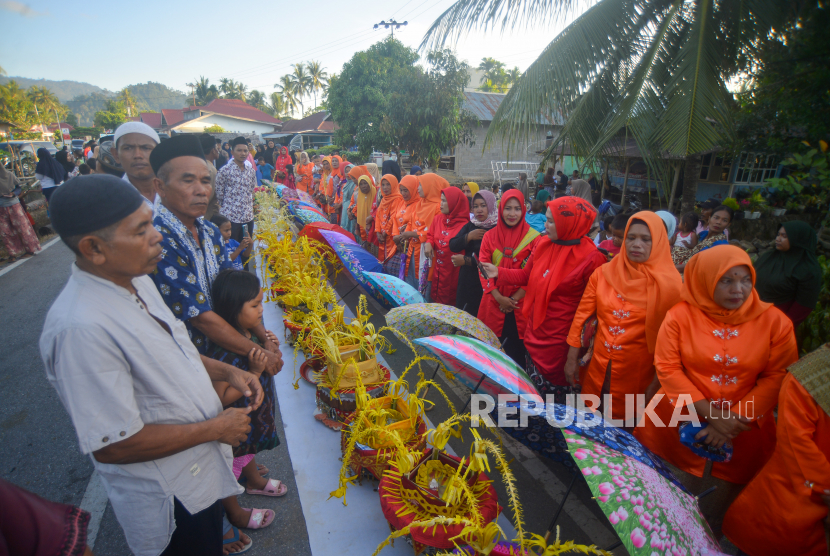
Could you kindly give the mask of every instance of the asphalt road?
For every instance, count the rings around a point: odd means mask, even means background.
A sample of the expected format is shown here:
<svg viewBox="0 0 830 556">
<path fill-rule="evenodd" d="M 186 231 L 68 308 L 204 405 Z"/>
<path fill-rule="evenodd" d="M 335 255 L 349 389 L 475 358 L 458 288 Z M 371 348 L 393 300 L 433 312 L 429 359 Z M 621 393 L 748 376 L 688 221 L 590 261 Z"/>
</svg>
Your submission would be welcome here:
<svg viewBox="0 0 830 556">
<path fill-rule="evenodd" d="M 51 500 L 98 509 L 102 515 L 92 548 L 97 555 L 131 555 L 121 529 L 93 474 L 93 467 L 88 457 L 80 454 L 74 429 L 54 390 L 47 382 L 38 350 L 38 342 L 46 312 L 66 282 L 73 258 L 69 250 L 58 241 L 39 255 L 0 276 L 0 318 L 4 324 L 3 348 L 0 352 L 0 442 L 6 448 L 0 452 L 0 477 Z M 289 494 L 279 499 L 242 496 L 240 501 L 244 507 L 272 508 L 277 512 L 276 523 L 261 531 L 246 531 L 256 541 L 250 555 L 308 555 L 310 551 L 304 519 L 290 468 L 290 458 L 284 444 L 257 459 L 272 469 L 272 475 L 287 482 Z M 571 479 L 570 471 L 506 437 L 504 444 L 523 507 L 526 530 L 543 535 Z M 617 541 L 605 517 L 593 502 L 587 486 L 578 480 L 558 521 L 560 537 L 605 548 Z M 391 339 L 398 351 L 384 356 L 393 369 L 400 372 L 412 358 L 406 345 Z M 433 390 L 428 397 L 437 404 L 428 414 L 434 423 L 450 416 L 445 404 Z M 445 390 L 458 408 L 465 404 L 464 391 L 441 380 Z M 452 440 L 451 445 L 458 454 L 468 453 L 471 436 L 467 434 L 462 441 Z M 372 301 L 369 306 L 376 326 L 384 326 L 383 310 Z M 502 503 L 506 506 L 506 495 L 498 472 L 494 468 L 491 474 Z M 344 295 L 354 284 L 349 277 L 341 277 L 336 289 Z M 356 289 L 345 298 L 346 303 L 354 310 L 361 289 Z M 613 554 L 627 554 L 623 548 L 617 548 Z M 281 439 L 285 437 L 279 422 Z"/>
</svg>

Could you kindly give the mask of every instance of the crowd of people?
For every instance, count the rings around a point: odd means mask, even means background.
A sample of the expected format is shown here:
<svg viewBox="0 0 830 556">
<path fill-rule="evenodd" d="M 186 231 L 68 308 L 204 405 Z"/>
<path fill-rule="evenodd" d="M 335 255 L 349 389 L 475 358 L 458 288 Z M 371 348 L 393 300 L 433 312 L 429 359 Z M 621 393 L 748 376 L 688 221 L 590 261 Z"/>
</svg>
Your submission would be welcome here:
<svg viewBox="0 0 830 556">
<path fill-rule="evenodd" d="M 253 195 L 259 179 L 271 180 L 312 194 L 332 223 L 339 225 L 376 256 L 386 272 L 410 283 L 432 303 L 444 303 L 479 317 L 503 342 L 505 352 L 530 375 L 540 393 L 564 404 L 568 394 L 598 395 L 609 416 L 625 420 L 627 398 L 660 396 L 653 413 L 667 424 L 676 406 L 690 405 L 706 422 L 696 441 L 712 450 L 731 450 L 731 461 L 716 463 L 683 445 L 677 428 L 646 420 L 625 425 L 671 466 L 693 493 L 718 484 L 717 494 L 701 500 L 705 517 L 746 552 L 788 527 L 806 533 L 798 538 L 769 539 L 769 546 L 823 547 L 823 537 L 810 533 L 828 513 L 823 496 L 830 494 L 830 439 L 809 431 L 827 431 L 826 371 L 823 382 L 786 372 L 798 359 L 794 328 L 815 306 L 822 280 L 815 254 L 816 232 L 805 223 L 787 222 L 780 228 L 775 249 L 752 262 L 742 249 L 727 244 L 733 214 L 727 206 L 708 206 L 678 219 L 668 212 L 639 211 L 598 219 L 594 178 L 537 175 L 535 197 L 525 175 L 515 185 L 493 192 L 469 181 L 461 189 L 415 165 L 405 176 L 396 161 L 355 165 L 337 153 L 320 158 L 268 144 L 255 146 L 242 136 L 223 144 L 211 136 L 181 135 L 165 141 L 142 122 L 126 123 L 84 155 L 96 168 L 72 178 L 61 160 L 43 155 L 42 177 L 53 177 L 48 199 L 52 225 L 75 256 L 71 277 L 49 312 L 39 344 L 48 377 L 73 421 L 82 452 L 90 454 L 134 554 L 241 554 L 253 541 L 240 530 L 267 527 L 275 520 L 274 510 L 242 507 L 236 498 L 245 483 L 247 494 L 279 498 L 288 492 L 256 455 L 278 447 L 273 375 L 281 370 L 279 339 L 262 325 L 263 299 L 260 280 L 244 268 L 252 248 Z M 801 509 L 783 515 L 757 504 L 779 488 Z M 757 533 L 748 541 L 743 533 L 751 526 Z"/>
</svg>

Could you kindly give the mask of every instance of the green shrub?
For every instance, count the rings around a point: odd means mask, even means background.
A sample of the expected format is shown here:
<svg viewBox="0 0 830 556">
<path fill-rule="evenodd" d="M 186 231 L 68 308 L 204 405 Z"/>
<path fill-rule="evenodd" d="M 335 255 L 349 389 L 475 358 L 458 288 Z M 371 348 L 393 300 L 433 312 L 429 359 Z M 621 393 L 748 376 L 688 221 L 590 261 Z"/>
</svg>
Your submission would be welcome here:
<svg viewBox="0 0 830 556">
<path fill-rule="evenodd" d="M 318 149 L 306 149 L 306 151 L 310 157 L 316 154 L 323 156 L 327 156 L 336 151 L 345 151 L 342 147 L 335 145 L 328 145 L 322 147 Z"/>
<path fill-rule="evenodd" d="M 723 200 L 722 204 L 736 211 L 742 210 L 739 205 L 736 199 L 732 198 L 727 198 Z"/>
<path fill-rule="evenodd" d="M 822 287 L 817 305 L 805 321 L 799 326 L 798 337 L 802 339 L 802 353 L 808 353 L 818 348 L 830 339 L 830 259 L 822 255 L 817 257 L 822 269 L 823 278 Z"/>
</svg>

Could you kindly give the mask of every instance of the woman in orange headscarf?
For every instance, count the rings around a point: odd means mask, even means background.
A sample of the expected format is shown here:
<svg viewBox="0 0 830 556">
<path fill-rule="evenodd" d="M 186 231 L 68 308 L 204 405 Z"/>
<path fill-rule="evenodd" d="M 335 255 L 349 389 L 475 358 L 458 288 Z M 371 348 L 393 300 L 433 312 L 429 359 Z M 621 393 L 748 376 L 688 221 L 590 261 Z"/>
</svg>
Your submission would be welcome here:
<svg viewBox="0 0 830 556">
<path fill-rule="evenodd" d="M 726 245 L 712 247 L 693 256 L 686 265 L 681 302 L 668 311 L 659 333 L 655 361 L 660 388 L 654 413 L 662 424 L 646 415 L 635 431 L 639 441 L 680 470 L 679 479 L 695 494 L 715 482 L 720 485 L 716 493 L 701 499 L 701 509 L 717 536 L 724 512 L 739 491 L 761 468 L 770 457 L 775 446 L 775 425 L 772 413 L 787 367 L 798 359 L 792 323 L 782 312 L 761 300 L 754 289 L 755 273 L 749 256 L 740 248 Z M 731 461 L 711 463 L 711 475 L 705 472 L 708 461 L 680 442 L 677 426 L 669 426 L 674 411 L 687 415 L 692 410 L 705 421 L 706 428 L 695 436 L 700 442 L 720 447 L 731 441 L 733 451 Z"/>
<path fill-rule="evenodd" d="M 457 253 L 451 250 L 449 243 L 469 220 L 469 203 L 465 195 L 459 188 L 447 187 L 440 192 L 440 213 L 434 217 L 428 231 L 427 238 L 428 252 L 433 260 L 433 270 L 431 279 L 430 302 L 439 303 L 455 306 L 458 284 L 458 277 L 460 268 L 452 263 L 452 256 Z"/>
<path fill-rule="evenodd" d="M 568 337 L 569 351 L 565 369 L 566 379 L 574 386 L 582 379 L 582 394 L 597 395 L 611 393 L 611 415 L 616 419 L 624 419 L 626 394 L 644 394 L 652 383 L 655 375 L 653 360 L 658 331 L 667 311 L 679 301 L 682 281 L 672 262 L 666 229 L 662 219 L 653 212 L 644 211 L 635 214 L 628 222 L 622 251 L 608 264 L 595 271 L 586 288 L 572 323 Z M 578 358 L 585 323 L 594 313 L 598 321 L 591 360 L 581 378 L 578 372 Z M 650 390 L 657 390 L 655 383 Z"/>
<path fill-rule="evenodd" d="M 385 269 L 388 273 L 396 275 L 399 265 L 389 263 L 399 263 L 399 259 L 393 262 L 396 251 L 396 245 L 393 237 L 399 235 L 397 216 L 406 203 L 401 195 L 398 180 L 393 174 L 387 174 L 382 177 L 381 184 L 382 199 L 376 211 L 376 228 L 379 241 L 378 260 L 385 264 Z"/>
<path fill-rule="evenodd" d="M 420 266 L 417 274 L 419 291 L 426 296 L 428 288 L 432 279 L 433 269 L 431 265 L 432 247 L 428 242 L 428 232 L 435 216 L 440 212 L 441 202 L 441 191 L 451 186 L 447 180 L 435 174 L 425 174 L 419 177 L 419 183 L 418 192 L 421 198 L 421 202 L 416 214 L 415 227 L 421 247 Z"/>
<path fill-rule="evenodd" d="M 556 403 L 565 403 L 566 395 L 574 391 L 565 379 L 564 368 L 568 351 L 567 337 L 575 313 L 588 283 L 599 267 L 607 260 L 586 235 L 594 222 L 596 211 L 590 203 L 575 197 L 568 196 L 547 202 L 546 237 L 539 238 L 526 265 L 522 268 L 519 262 L 510 261 L 511 268 L 503 264 L 497 267 L 491 264 L 483 264 L 490 280 L 488 287 L 526 287 L 526 293 L 521 309 L 526 324 L 523 340 L 526 351 L 526 368 L 541 394 L 554 396 Z M 518 304 L 513 303 L 513 311 L 517 310 Z M 571 457 L 563 453 L 564 458 Z"/>
<path fill-rule="evenodd" d="M 295 173 L 297 177 L 296 186 L 297 189 L 307 193 L 312 186 L 313 180 L 313 169 L 314 165 L 310 161 L 307 153 L 303 151 L 299 155 L 299 159 L 297 164 Z"/>
<path fill-rule="evenodd" d="M 417 213 L 420 207 L 421 198 L 418 192 L 419 184 L 418 177 L 414 175 L 407 175 L 402 177 L 400 184 L 400 191 L 405 204 L 399 211 L 397 217 L 400 234 L 393 239 L 397 242 L 404 241 L 406 246 L 403 277 L 410 285 L 417 288 L 417 271 L 419 267 L 420 251 L 419 235 L 415 230 Z"/>
<path fill-rule="evenodd" d="M 342 160 L 338 155 L 334 155 L 323 160 L 329 160 L 330 171 L 326 177 L 325 181 L 321 182 L 324 189 L 326 204 L 323 208 L 325 213 L 331 218 L 336 219 L 336 212 L 334 206 L 336 202 L 336 193 L 338 186 L 343 179 L 342 168 Z"/>
<path fill-rule="evenodd" d="M 830 492 L 830 387 L 830 344 L 826 344 L 792 365 L 783 381 L 778 399 L 777 442 L 773 456 L 742 492 L 726 513 L 722 529 L 727 538 L 743 552 L 755 556 L 776 556 L 784 554 L 797 554 L 807 556 L 826 556 L 829 549 L 825 530 Z"/>
</svg>

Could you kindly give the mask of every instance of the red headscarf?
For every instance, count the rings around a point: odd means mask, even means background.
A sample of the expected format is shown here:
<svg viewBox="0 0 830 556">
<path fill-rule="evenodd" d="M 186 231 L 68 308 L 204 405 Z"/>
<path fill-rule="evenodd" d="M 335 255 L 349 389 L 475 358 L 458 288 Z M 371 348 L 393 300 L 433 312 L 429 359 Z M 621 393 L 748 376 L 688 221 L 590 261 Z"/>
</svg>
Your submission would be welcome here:
<svg viewBox="0 0 830 556">
<path fill-rule="evenodd" d="M 621 296 L 634 305 L 646 309 L 645 332 L 649 352 L 654 353 L 658 332 L 668 310 L 680 300 L 681 291 L 683 280 L 674 266 L 665 225 L 659 215 L 649 211 L 643 211 L 633 215 L 629 220 L 624 233 L 627 238 L 631 226 L 638 220 L 644 221 L 652 236 L 652 249 L 649 259 L 642 263 L 636 263 L 628 259 L 625 243 L 620 253 L 614 257 L 610 263 L 602 267 L 605 279 Z"/>
<path fill-rule="evenodd" d="M 283 146 L 280 151 L 279 155 L 275 161 L 275 165 L 276 169 L 285 172 L 285 169 L 288 164 L 293 164 L 287 148 Z"/>
<path fill-rule="evenodd" d="M 525 236 L 530 228 L 525 219 L 526 208 L 524 196 L 519 189 L 512 189 L 503 194 L 498 207 L 499 216 L 495 230 L 487 233 L 494 233 L 495 247 L 501 251 L 504 257 L 512 258 L 519 254 L 512 252 L 517 247 Z M 504 220 L 503 214 L 504 208 L 509 200 L 514 198 L 519 202 L 521 209 L 521 217 L 518 223 L 511 227 Z"/>
<path fill-rule="evenodd" d="M 440 218 L 442 218 L 447 229 L 452 229 L 465 225 L 469 220 L 469 202 L 466 196 L 460 189 L 453 187 L 447 187 L 440 192 L 446 198 L 449 209 L 449 215 L 440 214 Z"/>
<path fill-rule="evenodd" d="M 445 179 L 435 174 L 425 174 L 418 177 L 425 195 L 422 199 L 416 217 L 418 226 L 428 228 L 436 214 L 440 213 L 441 191 L 450 187 L 449 182 Z M 467 205 L 467 214 L 469 219 L 469 202 Z"/>
<path fill-rule="evenodd" d="M 524 316 L 531 320 L 535 329 L 543 323 L 551 294 L 559 285 L 584 259 L 597 250 L 592 240 L 586 236 L 595 221 L 596 211 L 590 203 L 578 197 L 567 196 L 548 202 L 547 206 L 552 214 L 558 237 L 557 241 L 541 240 L 535 250 L 533 268 L 528 282 L 527 299 L 523 309 Z"/>
</svg>

